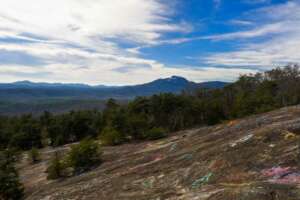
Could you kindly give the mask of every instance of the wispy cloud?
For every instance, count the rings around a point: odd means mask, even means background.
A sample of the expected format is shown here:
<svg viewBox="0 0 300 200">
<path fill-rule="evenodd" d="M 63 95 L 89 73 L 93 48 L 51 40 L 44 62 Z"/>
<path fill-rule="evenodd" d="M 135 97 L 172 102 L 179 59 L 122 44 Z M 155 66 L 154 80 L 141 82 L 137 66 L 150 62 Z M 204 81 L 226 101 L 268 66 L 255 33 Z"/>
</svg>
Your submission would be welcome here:
<svg viewBox="0 0 300 200">
<path fill-rule="evenodd" d="M 1 2 L 0 13 L 0 53 L 5 59 L 0 60 L 0 77 L 2 82 L 20 78 L 17 71 L 28 74 L 45 74 L 49 76 L 32 76 L 33 80 L 72 82 L 77 82 L 119 84 L 129 82 L 136 83 L 143 82 L 144 77 L 138 77 L 131 81 L 127 73 L 122 80 L 120 72 L 116 70 L 123 66 L 149 66 L 146 71 L 158 73 L 165 70 L 165 66 L 155 61 L 140 58 L 137 52 L 123 47 L 120 43 L 127 43 L 134 46 L 155 44 L 159 41 L 164 33 L 175 32 L 185 32 L 190 29 L 190 25 L 183 23 L 173 23 L 169 18 L 174 11 L 158 0 L 149 0 L 145 1 L 137 0 L 90 0 L 86 1 L 72 0 L 61 1 L 57 0 L 46 1 L 34 0 L 21 1 L 16 0 Z M 155 77 L 148 76 L 150 80 Z"/>
<path fill-rule="evenodd" d="M 298 49 L 300 45 L 300 1 L 296 0 L 275 6 L 271 6 L 256 10 L 248 14 L 256 17 L 257 18 L 251 17 L 251 20 L 255 20 L 260 24 L 249 30 L 245 31 L 241 31 L 225 34 L 211 36 L 208 38 L 215 40 L 227 40 L 242 39 L 264 37 L 264 40 L 246 41 L 240 44 L 241 48 L 227 52 L 215 53 L 212 54 L 206 58 L 200 59 L 209 65 L 218 66 L 229 66 L 233 67 L 250 66 L 265 69 L 284 64 L 300 62 L 300 53 Z"/>
<path fill-rule="evenodd" d="M 228 20 L 223 24 L 232 26 L 238 31 L 216 34 L 189 33 L 194 30 L 194 25 L 172 16 L 177 13 L 169 1 L 153 0 L 89 0 L 85 1 L 75 0 L 29 0 L 23 1 L 17 0 L 1 1 L 0 14 L 0 78 L 2 82 L 19 80 L 23 77 L 34 81 L 65 82 L 83 82 L 91 84 L 135 84 L 173 75 L 185 76 L 195 81 L 216 80 L 232 80 L 242 73 L 254 72 L 259 68 L 279 63 L 294 62 L 299 61 L 300 56 L 297 50 L 300 39 L 300 4 L 299 0 L 293 0 L 281 5 L 265 7 L 246 14 L 236 19 Z M 236 42 L 239 48 L 229 50 L 225 52 L 216 52 L 201 60 L 201 64 L 193 66 L 183 66 L 179 64 L 166 65 L 153 58 L 145 58 L 142 52 L 143 48 L 154 48 L 160 45 L 178 45 L 183 43 L 202 42 L 201 40 L 214 43 L 221 42 Z M 225 7 L 226 1 L 213 0 L 216 10 L 221 4 Z M 254 2 L 264 5 L 268 1 L 256 0 Z M 245 65 L 254 67 L 246 70 Z"/>
<path fill-rule="evenodd" d="M 269 3 L 272 1 L 270 0 L 242 0 L 246 3 L 251 4 L 256 4 Z"/>
<path fill-rule="evenodd" d="M 277 23 L 267 24 L 260 27 L 256 27 L 256 28 L 244 31 L 232 32 L 234 33 L 219 34 L 210 36 L 202 37 L 203 39 L 220 40 L 225 40 L 244 39 L 253 38 L 273 35 L 283 33 L 289 31 L 291 28 L 284 22 L 279 22 Z"/>
<path fill-rule="evenodd" d="M 247 20 L 233 19 L 235 20 L 230 20 L 229 24 L 235 25 L 246 26 L 250 26 L 256 24 L 254 22 Z"/>
<path fill-rule="evenodd" d="M 15 32 L 15 34 L 28 33 L 39 35 L 49 38 L 53 38 L 85 44 L 89 43 L 91 38 L 98 36 L 101 38 L 123 37 L 125 39 L 132 40 L 135 42 L 150 42 L 160 37 L 162 32 L 177 31 L 182 31 L 184 27 L 173 24 L 168 21 L 168 15 L 171 13 L 165 5 L 156 0 L 143 1 L 137 0 L 125 0 L 121 1 L 115 0 L 91 0 L 83 2 L 76 0 L 68 0 L 62 1 L 56 0 L 48 1 L 30 0 L 24 1 L 12 0 L 3 2 L 0 9 L 1 17 L 1 22 L 0 29 L 4 28 Z"/>
</svg>

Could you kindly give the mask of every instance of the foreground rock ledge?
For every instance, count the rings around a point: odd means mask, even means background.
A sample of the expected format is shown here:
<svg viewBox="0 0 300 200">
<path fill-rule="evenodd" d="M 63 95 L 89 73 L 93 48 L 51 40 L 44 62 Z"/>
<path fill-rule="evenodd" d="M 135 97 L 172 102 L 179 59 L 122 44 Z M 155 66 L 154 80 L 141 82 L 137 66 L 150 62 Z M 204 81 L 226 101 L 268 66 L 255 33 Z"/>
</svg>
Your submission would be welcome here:
<svg viewBox="0 0 300 200">
<path fill-rule="evenodd" d="M 289 199 L 294 200 L 300 200 L 300 154 L 299 150 L 300 138 L 300 106 L 295 106 L 239 120 L 227 122 L 220 125 L 178 132 L 167 138 L 162 140 L 104 148 L 104 163 L 93 171 L 67 179 L 56 181 L 50 181 L 46 180 L 45 170 L 50 157 L 56 151 L 68 151 L 69 146 L 53 149 L 43 149 L 41 153 L 44 161 L 35 165 L 28 165 L 24 162 L 20 164 L 20 174 L 26 189 L 26 198 L 36 200 L 76 199 L 99 200 L 163 200 L 167 199 L 174 200 L 277 200 Z"/>
</svg>

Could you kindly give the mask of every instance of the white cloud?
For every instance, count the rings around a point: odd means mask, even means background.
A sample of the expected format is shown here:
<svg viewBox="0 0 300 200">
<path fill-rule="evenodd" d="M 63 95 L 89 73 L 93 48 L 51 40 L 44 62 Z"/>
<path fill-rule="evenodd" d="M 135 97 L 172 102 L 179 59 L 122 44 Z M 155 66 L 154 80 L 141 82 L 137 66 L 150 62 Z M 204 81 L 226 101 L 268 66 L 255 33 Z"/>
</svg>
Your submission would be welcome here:
<svg viewBox="0 0 300 200">
<path fill-rule="evenodd" d="M 235 25 L 247 26 L 254 25 L 254 22 L 247 20 L 233 19 L 235 20 L 232 20 L 228 23 Z"/>
<path fill-rule="evenodd" d="M 245 3 L 252 4 L 256 4 L 269 3 L 272 1 L 270 0 L 244 0 Z"/>
<path fill-rule="evenodd" d="M 184 76 L 195 81 L 222 80 L 231 81 L 238 77 L 240 74 L 254 72 L 256 71 L 237 68 L 233 69 L 215 68 L 211 67 L 205 68 L 182 66 L 175 68 L 168 67 L 154 60 L 149 60 L 131 56 L 106 54 L 97 52 L 89 52 L 78 49 L 70 48 L 56 48 L 56 45 L 48 44 L 37 44 L 29 44 L 21 46 L 13 44 L 0 45 L 0 49 L 13 50 L 18 50 L 21 52 L 26 52 L 33 56 L 37 56 L 44 59 L 49 62 L 46 66 L 35 67 L 20 65 L 11 65 L 8 67 L 4 65 L 0 65 L 0 74 L 1 80 L 5 82 L 19 80 L 22 78 L 29 78 L 33 81 L 62 82 L 72 83 L 73 82 L 83 82 L 91 84 L 97 84 L 102 83 L 111 85 L 128 84 L 136 84 L 154 80 L 160 77 L 168 77 L 173 75 Z M 121 73 L 116 70 L 124 66 L 128 68 L 127 73 Z"/>
<path fill-rule="evenodd" d="M 219 40 L 251 39 L 256 39 L 259 37 L 264 37 L 264 39 L 253 42 L 249 41 L 244 42 L 241 48 L 231 51 L 212 54 L 206 58 L 201 60 L 210 65 L 217 66 L 237 67 L 242 66 L 254 67 L 264 69 L 268 69 L 275 66 L 279 66 L 290 63 L 300 63 L 300 53 L 299 49 L 300 45 L 300 1 L 296 0 L 294 1 L 290 1 L 286 3 L 267 7 L 248 13 L 252 20 L 256 20 L 259 25 L 249 30 L 220 35 L 210 36 L 210 39 Z"/>
<path fill-rule="evenodd" d="M 272 34 L 292 33 L 289 28 L 295 29 L 293 20 L 288 20 L 290 24 L 282 24 L 282 18 L 286 19 L 288 14 L 287 10 L 280 19 L 270 16 L 272 23 L 268 24 L 262 24 L 258 27 L 234 33 L 204 37 L 165 39 L 165 33 L 174 32 L 189 32 L 194 28 L 185 22 L 173 23 L 169 17 L 176 12 L 161 0 L 59 0 L 28 0 L 24 1 L 16 0 L 2 0 L 0 10 L 0 39 L 22 40 L 24 42 L 0 42 L 0 50 L 8 52 L 21 52 L 43 60 L 44 64 L 33 66 L 25 61 L 21 64 L 11 63 L 9 66 L 0 62 L 0 76 L 1 82 L 9 82 L 24 79 L 29 79 L 33 81 L 64 82 L 82 82 L 92 84 L 108 84 L 113 85 L 142 83 L 162 77 L 177 75 L 184 76 L 194 81 L 223 80 L 231 81 L 242 73 L 248 73 L 257 71 L 240 68 L 238 62 L 248 63 L 254 62 L 256 56 L 261 59 L 261 53 L 267 58 L 272 50 L 273 56 L 277 55 L 273 52 L 281 47 L 263 50 L 256 52 L 255 47 L 250 45 L 243 48 L 244 56 L 234 52 L 213 55 L 206 60 L 210 65 L 217 65 L 221 63 L 234 66 L 230 69 L 211 67 L 167 66 L 155 60 L 141 58 L 140 48 L 164 44 L 176 44 L 204 39 L 221 40 L 244 39 Z M 299 57 L 291 51 L 290 44 L 286 44 L 287 50 L 284 54 L 295 60 Z M 279 52 L 276 59 L 281 60 Z M 126 68 L 125 72 L 119 71 Z M 259 62 L 265 64 L 265 60 Z M 263 49 L 263 45 L 258 47 Z"/>
<path fill-rule="evenodd" d="M 175 31 L 183 31 L 184 27 L 169 23 L 167 16 L 171 13 L 165 5 L 156 0 L 149 0 L 145 1 L 139 0 L 89 0 L 85 1 L 75 0 L 53 0 L 49 1 L 31 0 L 21 1 L 17 0 L 1 1 L 0 14 L 0 21 L 1 19 L 0 29 L 4 28 L 15 31 L 15 33 L 29 33 L 73 42 L 88 43 L 91 37 L 121 37 L 137 42 L 150 42 L 160 37 L 162 32 Z"/>
<path fill-rule="evenodd" d="M 105 83 L 110 84 L 140 83 L 145 82 L 145 74 L 132 78 L 128 73 L 123 74 L 115 70 L 124 66 L 137 70 L 147 66 L 145 73 L 153 74 L 146 77 L 146 79 L 158 78 L 162 74 L 170 69 L 154 60 L 149 60 L 138 57 L 138 47 L 126 49 L 119 46 L 120 42 L 130 43 L 134 45 L 150 45 L 158 43 L 165 32 L 185 32 L 191 30 L 191 26 L 185 23 L 175 24 L 169 20 L 169 16 L 173 14 L 173 10 L 159 0 L 89 0 L 85 1 L 77 0 L 49 0 L 45 1 L 37 0 L 29 0 L 23 1 L 15 0 L 1 1 L 0 14 L 0 39 L 22 40 L 25 42 L 0 42 L 0 50 L 13 53 L 17 52 L 33 56 L 44 61 L 44 65 L 33 67 L 25 59 L 23 64 L 17 65 L 13 62 L 8 66 L 0 63 L 0 77 L 2 82 L 26 78 L 39 81 L 82 82 L 93 84 Z"/>
<path fill-rule="evenodd" d="M 300 39 L 299 35 L 289 36 L 291 40 L 287 40 L 286 38 L 280 38 L 258 44 L 247 45 L 247 46 L 241 49 L 234 51 L 227 52 L 214 54 L 205 59 L 205 63 L 215 66 L 221 66 L 242 67 L 240 66 L 249 67 L 257 67 L 266 70 L 275 67 L 280 66 L 291 63 L 300 63 L 300 53 L 299 49 L 300 43 Z"/>
<path fill-rule="evenodd" d="M 38 82 L 46 81 L 49 82 L 55 82 L 74 83 L 74 80 L 91 84 L 97 84 L 101 83 L 109 85 L 125 85 L 123 84 L 129 85 L 138 84 L 152 81 L 158 78 L 166 78 L 174 75 L 187 77 L 191 80 L 199 82 L 216 80 L 233 81 L 242 74 L 254 73 L 258 70 L 243 69 L 238 67 L 229 69 L 223 68 L 208 67 L 198 68 L 185 66 L 185 67 L 180 66 L 180 68 L 171 68 L 154 62 L 155 67 L 148 68 L 146 67 L 142 68 L 140 63 L 139 67 L 133 70 L 129 70 L 127 73 L 120 73 L 116 71 L 103 70 L 98 68 L 91 68 L 87 69 L 83 68 L 75 68 L 74 65 L 67 65 L 69 64 L 59 65 L 55 64 L 49 65 L 45 68 L 41 68 L 37 69 L 33 67 L 23 66 L 13 66 L 4 69 L 0 66 L 1 79 L 6 82 L 10 82 L 14 81 L 18 78 L 30 77 L 30 80 Z M 117 68 L 109 61 L 110 67 Z M 130 67 L 134 67 L 133 63 Z"/>
<path fill-rule="evenodd" d="M 203 39 L 220 40 L 227 40 L 242 39 L 246 39 L 251 38 L 260 37 L 268 35 L 277 34 L 289 31 L 289 30 L 293 28 L 289 27 L 289 24 L 279 22 L 277 23 L 273 23 L 264 25 L 260 27 L 255 28 L 250 30 L 244 31 L 235 32 L 231 33 L 215 35 L 204 37 L 203 38 Z"/>
</svg>

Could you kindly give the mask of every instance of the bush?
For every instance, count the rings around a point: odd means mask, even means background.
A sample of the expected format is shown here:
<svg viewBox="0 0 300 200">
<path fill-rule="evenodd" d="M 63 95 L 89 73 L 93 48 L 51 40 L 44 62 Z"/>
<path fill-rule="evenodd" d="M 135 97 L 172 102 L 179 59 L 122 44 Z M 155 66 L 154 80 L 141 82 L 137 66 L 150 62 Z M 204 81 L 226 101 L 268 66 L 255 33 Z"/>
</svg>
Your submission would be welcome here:
<svg viewBox="0 0 300 200">
<path fill-rule="evenodd" d="M 167 136 L 166 131 L 162 128 L 155 128 L 157 127 L 153 128 L 146 132 L 145 137 L 147 139 L 151 140 L 155 140 L 163 138 Z"/>
<path fill-rule="evenodd" d="M 23 197 L 23 187 L 21 183 L 19 181 L 19 177 L 14 165 L 16 161 L 16 156 L 9 151 L 8 150 L 0 152 L 0 199 L 7 200 L 5 199 L 14 200 L 22 199 Z"/>
<path fill-rule="evenodd" d="M 55 179 L 59 179 L 59 178 L 63 177 L 63 170 L 65 169 L 64 164 L 61 158 L 59 153 L 57 152 L 55 152 L 55 154 L 50 162 L 50 163 L 46 171 L 48 174 L 47 178 L 48 180 Z"/>
<path fill-rule="evenodd" d="M 38 149 L 37 148 L 33 148 L 29 151 L 28 156 L 29 159 L 31 163 L 32 162 L 33 164 L 39 162 L 40 160 L 40 154 Z"/>
<path fill-rule="evenodd" d="M 105 127 L 101 133 L 100 138 L 102 144 L 105 145 L 117 145 L 123 143 L 125 139 L 124 138 L 122 134 L 115 129 L 111 127 Z"/>
<path fill-rule="evenodd" d="M 87 140 L 87 139 L 82 141 L 78 144 L 73 146 L 70 151 L 67 158 L 68 166 L 73 168 L 75 174 L 76 173 L 81 173 L 91 169 L 92 168 L 101 163 L 101 157 L 102 153 L 100 147 L 100 145 L 96 142 L 92 140 Z"/>
</svg>

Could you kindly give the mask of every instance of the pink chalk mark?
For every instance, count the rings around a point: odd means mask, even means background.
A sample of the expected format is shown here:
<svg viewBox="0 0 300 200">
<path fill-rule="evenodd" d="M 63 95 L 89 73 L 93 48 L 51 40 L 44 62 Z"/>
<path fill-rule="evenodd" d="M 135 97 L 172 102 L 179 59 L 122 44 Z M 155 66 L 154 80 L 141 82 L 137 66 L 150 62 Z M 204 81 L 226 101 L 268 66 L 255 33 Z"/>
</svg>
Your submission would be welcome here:
<svg viewBox="0 0 300 200">
<path fill-rule="evenodd" d="M 296 169 L 289 167 L 284 167 L 286 168 L 278 167 L 272 167 L 274 168 L 263 170 L 261 171 L 262 175 L 270 178 L 268 181 L 268 182 L 280 184 L 300 184 L 300 173 L 292 172 Z"/>
<path fill-rule="evenodd" d="M 292 168 L 290 167 L 283 168 L 281 167 L 274 167 L 270 169 L 262 170 L 262 172 L 263 176 L 272 177 L 277 176 L 275 177 L 279 177 L 291 172 L 292 172 Z"/>
<path fill-rule="evenodd" d="M 287 175 L 282 178 L 276 179 L 272 179 L 268 181 L 271 182 L 281 184 L 300 184 L 300 174 L 298 173 L 294 173 Z"/>
</svg>

